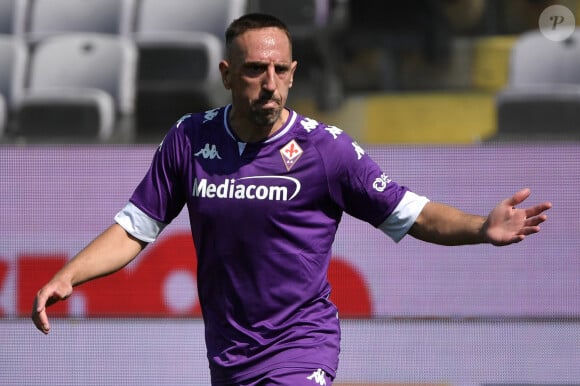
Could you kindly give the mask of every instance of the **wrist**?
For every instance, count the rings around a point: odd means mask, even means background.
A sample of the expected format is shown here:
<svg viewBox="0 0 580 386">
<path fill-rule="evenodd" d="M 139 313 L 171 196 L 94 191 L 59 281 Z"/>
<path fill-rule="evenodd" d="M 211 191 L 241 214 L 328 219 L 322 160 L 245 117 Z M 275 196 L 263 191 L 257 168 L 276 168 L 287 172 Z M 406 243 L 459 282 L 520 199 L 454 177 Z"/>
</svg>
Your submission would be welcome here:
<svg viewBox="0 0 580 386">
<path fill-rule="evenodd" d="M 482 218 L 479 230 L 478 235 L 479 238 L 481 243 L 490 244 L 492 244 L 492 241 L 488 231 L 489 229 L 489 219 L 487 218 L 482 217 Z"/>
</svg>

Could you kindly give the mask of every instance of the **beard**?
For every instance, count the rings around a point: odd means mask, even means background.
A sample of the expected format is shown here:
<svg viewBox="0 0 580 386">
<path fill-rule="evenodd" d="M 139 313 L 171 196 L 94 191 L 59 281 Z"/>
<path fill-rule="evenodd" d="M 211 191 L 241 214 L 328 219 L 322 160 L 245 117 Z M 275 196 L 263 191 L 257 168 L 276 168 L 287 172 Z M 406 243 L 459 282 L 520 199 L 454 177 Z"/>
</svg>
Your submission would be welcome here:
<svg viewBox="0 0 580 386">
<path fill-rule="evenodd" d="M 252 104 L 250 112 L 253 123 L 260 127 L 267 127 L 272 125 L 278 121 L 282 112 L 283 108 L 282 104 L 280 99 L 276 98 L 261 98 Z M 273 108 L 264 108 L 263 106 L 266 102 L 270 102 L 272 101 L 276 102 L 277 106 Z"/>
</svg>

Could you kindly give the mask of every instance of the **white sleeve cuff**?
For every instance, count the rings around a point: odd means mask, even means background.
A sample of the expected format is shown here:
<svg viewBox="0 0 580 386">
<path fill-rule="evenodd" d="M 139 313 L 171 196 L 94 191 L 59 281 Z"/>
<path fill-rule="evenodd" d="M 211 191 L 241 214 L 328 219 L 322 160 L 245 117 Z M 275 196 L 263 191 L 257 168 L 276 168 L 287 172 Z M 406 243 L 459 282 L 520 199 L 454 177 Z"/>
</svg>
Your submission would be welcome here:
<svg viewBox="0 0 580 386">
<path fill-rule="evenodd" d="M 140 240 L 149 243 L 155 241 L 158 236 L 165 227 L 167 225 L 153 219 L 132 203 L 130 201 L 122 210 L 118 212 L 114 219 L 116 222 L 130 234 Z"/>
<path fill-rule="evenodd" d="M 430 200 L 424 196 L 420 196 L 410 191 L 407 191 L 400 202 L 391 214 L 378 228 L 381 230 L 396 242 L 399 242 L 407 233 L 417 218 L 424 207 Z"/>
</svg>

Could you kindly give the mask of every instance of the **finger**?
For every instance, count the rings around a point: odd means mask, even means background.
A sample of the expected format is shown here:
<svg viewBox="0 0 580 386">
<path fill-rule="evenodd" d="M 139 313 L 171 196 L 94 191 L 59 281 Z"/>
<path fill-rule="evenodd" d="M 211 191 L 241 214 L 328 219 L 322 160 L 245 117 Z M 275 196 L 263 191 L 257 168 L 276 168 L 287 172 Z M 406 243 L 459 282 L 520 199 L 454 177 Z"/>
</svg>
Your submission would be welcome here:
<svg viewBox="0 0 580 386">
<path fill-rule="evenodd" d="M 525 188 L 517 192 L 511 197 L 507 199 L 507 204 L 510 206 L 515 206 L 521 203 L 529 197 L 531 193 L 531 191 L 529 188 Z"/>
<path fill-rule="evenodd" d="M 48 300 L 49 296 L 48 292 L 43 289 L 41 289 L 37 294 L 37 295 L 34 301 L 33 308 L 33 313 L 35 312 L 37 313 L 46 308 L 46 304 Z"/>
<path fill-rule="evenodd" d="M 531 217 L 536 216 L 543 212 L 552 208 L 552 206 L 551 202 L 544 202 L 531 207 L 526 209 L 526 217 Z"/>
<path fill-rule="evenodd" d="M 42 332 L 47 334 L 50 329 L 50 326 L 46 312 L 46 308 L 42 304 L 42 298 L 39 293 L 34 303 L 31 317 L 36 327 Z"/>
<path fill-rule="evenodd" d="M 518 233 L 518 235 L 526 236 L 529 235 L 537 233 L 540 231 L 540 227 L 538 226 L 529 226 L 521 229 Z"/>
<path fill-rule="evenodd" d="M 534 216 L 526 219 L 525 224 L 525 226 L 536 226 L 542 223 L 547 220 L 547 215 L 540 215 L 538 216 Z"/>
<path fill-rule="evenodd" d="M 43 310 L 33 315 L 33 321 L 38 330 L 39 330 L 45 334 L 48 334 L 50 330 L 50 323 L 49 323 L 47 314 L 45 309 L 43 309 Z"/>
<path fill-rule="evenodd" d="M 46 291 L 40 290 L 37 295 L 34 301 L 33 306 L 32 314 L 31 316 L 34 323 L 37 328 L 44 333 L 47 334 L 50 329 L 50 326 L 46 312 L 46 309 L 48 298 Z"/>
</svg>

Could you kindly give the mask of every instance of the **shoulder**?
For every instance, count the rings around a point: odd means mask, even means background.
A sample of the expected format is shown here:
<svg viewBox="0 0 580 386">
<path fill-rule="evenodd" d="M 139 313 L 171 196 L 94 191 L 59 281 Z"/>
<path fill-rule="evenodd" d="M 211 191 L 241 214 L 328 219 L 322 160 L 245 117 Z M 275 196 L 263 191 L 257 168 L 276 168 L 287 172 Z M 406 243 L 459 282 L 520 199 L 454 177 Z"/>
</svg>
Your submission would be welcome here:
<svg viewBox="0 0 580 386">
<path fill-rule="evenodd" d="M 206 141 L 209 136 L 222 131 L 218 129 L 218 126 L 223 125 L 224 108 L 222 107 L 202 112 L 185 114 L 174 123 L 161 142 L 158 148 L 158 153 L 165 159 L 171 160 L 176 164 L 181 164 L 188 159 L 193 148 L 197 147 L 199 143 Z"/>
<path fill-rule="evenodd" d="M 193 141 L 205 132 L 211 131 L 215 132 L 217 127 L 223 127 L 224 123 L 224 113 L 225 107 L 221 107 L 202 112 L 188 113 L 179 118 L 172 126 L 166 136 L 164 142 L 169 139 L 173 140 L 182 141 L 187 140 L 187 142 Z"/>
<path fill-rule="evenodd" d="M 297 114 L 294 126 L 297 127 L 298 137 L 316 148 L 320 154 L 324 159 L 333 158 L 344 161 L 353 160 L 359 160 L 365 156 L 365 151 L 348 133 L 341 128 L 333 125 L 318 121 L 315 119 Z"/>
<path fill-rule="evenodd" d="M 170 131 L 186 134 L 193 131 L 197 131 L 214 127 L 224 125 L 225 107 L 221 107 L 202 112 L 192 113 L 188 113 L 184 115 L 174 123 Z"/>
</svg>

